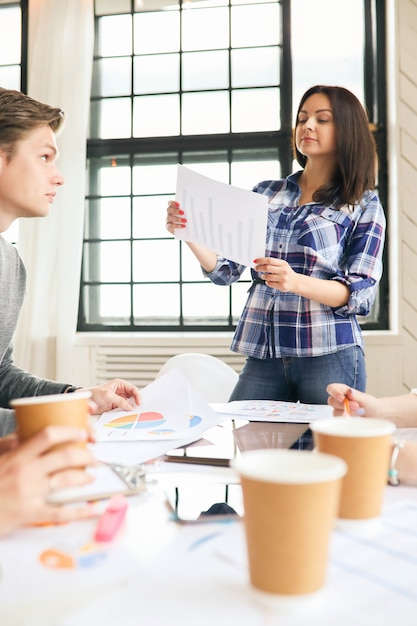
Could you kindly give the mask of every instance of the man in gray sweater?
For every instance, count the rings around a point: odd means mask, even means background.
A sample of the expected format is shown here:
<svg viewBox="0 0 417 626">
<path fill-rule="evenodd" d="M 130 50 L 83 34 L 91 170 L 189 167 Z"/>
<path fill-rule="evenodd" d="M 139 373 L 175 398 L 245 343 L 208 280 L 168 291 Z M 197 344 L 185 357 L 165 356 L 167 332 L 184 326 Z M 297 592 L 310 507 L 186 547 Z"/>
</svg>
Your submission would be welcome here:
<svg viewBox="0 0 417 626">
<path fill-rule="evenodd" d="M 77 392 L 77 388 L 71 385 L 40 378 L 14 365 L 12 341 L 26 288 L 26 270 L 15 247 L 4 239 L 1 234 L 17 219 L 23 217 L 42 217 L 48 214 L 58 188 L 65 182 L 56 164 L 58 154 L 55 134 L 63 124 L 63 113 L 60 109 L 43 104 L 19 92 L 0 88 L 0 347 L 0 438 L 0 486 L 0 535 L 19 525 L 48 518 L 57 521 L 63 521 L 92 514 L 85 508 L 73 509 L 46 505 L 45 499 L 53 480 L 54 488 L 76 484 L 83 480 L 76 468 L 87 465 L 92 459 L 89 452 L 71 445 L 60 452 L 48 452 L 51 445 L 63 441 L 76 441 L 86 436 L 76 429 L 56 428 L 46 430 L 31 441 L 19 445 L 13 432 L 15 428 L 14 413 L 8 407 L 11 399 L 30 396 Z M 91 389 L 94 412 L 99 413 L 118 407 L 130 411 L 133 402 L 139 405 L 140 395 L 137 387 L 121 379 L 116 379 Z"/>
</svg>

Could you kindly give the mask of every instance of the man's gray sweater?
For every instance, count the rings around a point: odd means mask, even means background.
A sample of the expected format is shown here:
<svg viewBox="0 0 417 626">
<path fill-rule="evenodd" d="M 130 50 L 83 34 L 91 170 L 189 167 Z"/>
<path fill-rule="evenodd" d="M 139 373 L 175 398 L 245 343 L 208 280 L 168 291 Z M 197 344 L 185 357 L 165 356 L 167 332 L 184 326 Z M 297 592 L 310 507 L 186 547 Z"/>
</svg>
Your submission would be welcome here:
<svg viewBox="0 0 417 626">
<path fill-rule="evenodd" d="M 13 361 L 13 354 L 12 341 L 25 294 L 26 284 L 26 273 L 24 265 L 15 247 L 7 241 L 0 234 L 0 309 L 1 313 L 0 326 L 0 437 L 15 430 L 14 412 L 8 408 L 10 399 L 22 397 L 60 393 L 66 385 L 37 377 L 16 366 Z"/>
</svg>

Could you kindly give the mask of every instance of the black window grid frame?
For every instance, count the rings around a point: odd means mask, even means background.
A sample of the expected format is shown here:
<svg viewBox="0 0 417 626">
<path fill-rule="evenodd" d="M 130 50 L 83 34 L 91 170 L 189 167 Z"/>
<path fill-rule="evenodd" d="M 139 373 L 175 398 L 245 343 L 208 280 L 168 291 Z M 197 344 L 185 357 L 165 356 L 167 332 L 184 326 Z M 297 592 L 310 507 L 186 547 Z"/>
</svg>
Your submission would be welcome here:
<svg viewBox="0 0 417 626">
<path fill-rule="evenodd" d="M 28 52 L 28 4 L 29 0 L 20 0 L 18 1 L 11 1 L 0 5 L 0 9 L 4 9 L 12 7 L 20 7 L 21 15 L 21 58 L 20 65 L 21 69 L 20 78 L 21 76 L 20 85 L 20 89 L 23 93 L 27 93 L 27 74 Z"/>
<path fill-rule="evenodd" d="M 291 171 L 293 160 L 291 149 L 292 123 L 292 72 L 290 39 L 291 25 L 291 0 L 283 0 L 279 3 L 282 12 L 281 19 L 282 28 L 279 84 L 281 121 L 279 130 L 271 132 L 235 133 L 187 136 L 181 134 L 177 136 L 116 139 L 90 139 L 87 143 L 87 158 L 90 164 L 88 201 L 101 198 L 95 194 L 98 170 L 94 167 L 94 161 L 105 158 L 123 157 L 129 164 L 132 172 L 136 157 L 154 159 L 156 155 L 182 164 L 184 155 L 199 153 L 207 157 L 220 151 L 228 154 L 229 171 L 235 153 L 245 150 L 254 152 L 276 151 L 283 175 Z M 364 78 L 365 82 L 365 104 L 376 143 L 379 157 L 378 188 L 379 195 L 386 212 L 388 208 L 388 179 L 386 145 L 385 48 L 385 0 L 364 0 L 365 30 Z M 117 323 L 117 319 L 92 322 L 87 320 L 86 311 L 94 311 L 96 319 L 100 318 L 94 296 L 87 297 L 84 290 L 103 285 L 121 283 L 107 283 L 86 279 L 84 275 L 85 258 L 84 256 L 80 290 L 78 331 L 143 332 L 185 331 L 190 332 L 229 332 L 234 330 L 236 321 L 232 314 L 232 287 L 222 287 L 229 290 L 229 310 L 220 323 L 185 323 L 182 307 L 182 296 L 180 295 L 180 312 L 176 323 L 136 323 L 133 309 L 133 288 L 142 283 L 133 281 L 133 267 L 130 272 L 130 312 L 124 323 Z M 375 305 L 370 315 L 359 319 L 364 330 L 388 329 L 388 253 L 385 245 L 384 254 L 384 272 L 381 280 Z M 179 241 L 179 280 L 174 283 L 179 285 L 180 294 L 184 285 L 208 282 L 202 276 L 201 281 L 184 281 L 181 272 L 183 242 Z M 85 237 L 84 244 L 95 243 L 100 244 L 101 240 Z M 130 99 L 133 119 L 133 87 Z M 163 288 L 167 282 L 153 282 Z M 133 196 L 131 192 L 129 204 L 132 208 Z M 94 221 L 95 215 L 88 215 L 87 219 Z M 137 239 L 129 239 L 131 248 Z M 229 99 L 233 89 L 229 83 Z M 94 222 L 89 230 L 94 232 Z M 89 258 L 89 263 L 94 263 L 95 259 Z M 170 238 L 168 232 L 166 237 L 157 240 Z M 173 198 L 171 193 L 166 200 Z M 132 1 L 132 16 L 134 10 Z"/>
</svg>

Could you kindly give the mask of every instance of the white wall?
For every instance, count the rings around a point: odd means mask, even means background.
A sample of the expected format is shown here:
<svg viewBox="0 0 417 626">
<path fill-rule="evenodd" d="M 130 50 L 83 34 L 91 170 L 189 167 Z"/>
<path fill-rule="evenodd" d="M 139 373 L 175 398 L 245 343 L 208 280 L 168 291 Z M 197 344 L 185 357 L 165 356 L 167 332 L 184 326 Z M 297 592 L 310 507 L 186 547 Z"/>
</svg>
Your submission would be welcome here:
<svg viewBox="0 0 417 626">
<path fill-rule="evenodd" d="M 398 231 L 393 233 L 395 238 L 392 247 L 397 249 L 397 264 L 391 263 L 393 271 L 390 276 L 390 288 L 393 295 L 398 293 L 398 334 L 400 341 L 398 348 L 400 355 L 397 375 L 392 382 L 389 377 L 381 374 L 381 383 L 384 389 L 400 392 L 416 385 L 417 377 L 417 190 L 417 2 L 413 0 L 390 0 L 391 15 L 387 18 L 388 29 L 395 27 L 394 36 L 387 51 L 388 59 L 395 60 L 393 81 L 389 80 L 388 85 L 395 115 L 391 115 L 390 136 L 390 156 L 392 168 L 393 192 L 391 199 L 391 217 L 398 222 Z M 388 365 L 390 355 L 381 350 L 379 356 L 384 365 Z M 397 174 L 397 185 L 395 185 L 395 174 Z M 373 370 L 378 366 L 372 362 Z"/>
</svg>

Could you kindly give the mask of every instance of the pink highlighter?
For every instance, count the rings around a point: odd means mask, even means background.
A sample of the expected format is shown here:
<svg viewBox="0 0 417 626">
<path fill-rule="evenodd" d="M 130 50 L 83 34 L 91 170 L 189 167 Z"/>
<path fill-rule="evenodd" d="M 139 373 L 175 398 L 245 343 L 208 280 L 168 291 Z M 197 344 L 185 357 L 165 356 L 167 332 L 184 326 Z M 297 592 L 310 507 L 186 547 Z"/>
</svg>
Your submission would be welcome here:
<svg viewBox="0 0 417 626">
<path fill-rule="evenodd" d="M 128 505 L 126 497 L 122 495 L 113 495 L 110 499 L 107 507 L 99 520 L 94 536 L 94 540 L 97 542 L 109 542 L 114 539 L 125 517 L 127 511 Z"/>
</svg>

